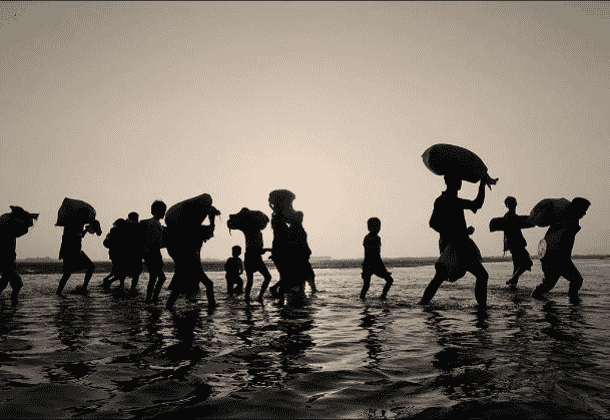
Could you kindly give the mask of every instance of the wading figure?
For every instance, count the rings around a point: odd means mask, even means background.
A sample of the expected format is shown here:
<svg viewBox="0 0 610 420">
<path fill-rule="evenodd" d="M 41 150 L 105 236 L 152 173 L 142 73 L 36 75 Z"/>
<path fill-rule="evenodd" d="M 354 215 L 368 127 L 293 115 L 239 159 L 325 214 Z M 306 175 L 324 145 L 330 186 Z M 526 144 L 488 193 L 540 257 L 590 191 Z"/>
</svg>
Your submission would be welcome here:
<svg viewBox="0 0 610 420">
<path fill-rule="evenodd" d="M 135 212 L 130 212 L 127 219 L 113 227 L 114 231 L 110 232 L 111 238 L 107 243 L 113 247 L 114 258 L 118 263 L 118 271 L 115 271 L 114 278 L 105 279 L 102 285 L 108 290 L 113 282 L 119 280 L 121 289 L 124 286 L 125 280 L 128 276 L 132 278 L 130 294 L 135 295 L 137 292 L 137 285 L 143 269 L 142 263 L 143 253 L 143 230 L 138 221 L 140 216 Z"/>
<path fill-rule="evenodd" d="M 18 296 L 23 284 L 21 277 L 17 272 L 16 267 L 16 239 L 24 235 L 28 232 L 29 227 L 33 226 L 33 221 L 37 219 L 39 215 L 27 212 L 23 208 L 16 206 L 10 206 L 12 212 L 1 215 L 0 218 L 0 294 L 10 284 L 12 289 L 11 300 L 13 305 L 18 304 Z"/>
<path fill-rule="evenodd" d="M 143 258 L 149 273 L 149 279 L 147 287 L 146 299 L 146 303 L 158 302 L 158 297 L 166 278 L 163 269 L 164 265 L 161 252 L 163 245 L 163 227 L 160 220 L 164 218 L 167 209 L 166 205 L 163 201 L 155 200 L 151 206 L 151 214 L 154 217 L 140 221 L 141 230 L 143 235 Z"/>
<path fill-rule="evenodd" d="M 124 263 L 122 258 L 124 254 L 123 250 L 126 221 L 123 219 L 116 219 L 103 242 L 104 247 L 108 248 L 108 254 L 112 264 L 111 271 L 103 280 L 101 286 L 108 289 L 114 280 L 124 279 Z"/>
<path fill-rule="evenodd" d="M 203 271 L 200 254 L 202 244 L 214 236 L 215 218 L 221 213 L 212 206 L 212 197 L 208 194 L 201 195 L 174 205 L 167 211 L 165 219 L 167 226 L 167 251 L 174 261 L 174 275 L 168 288 L 171 292 L 166 305 L 167 309 L 172 309 L 178 297 L 182 294 L 193 295 L 199 292 L 199 282 L 203 283 L 206 288 L 206 292 L 208 303 L 208 309 L 213 309 L 216 305 L 213 287 L 213 283 Z M 206 218 L 209 218 L 210 225 L 201 225 Z"/>
<path fill-rule="evenodd" d="M 581 229 L 579 221 L 586 213 L 591 203 L 587 199 L 576 197 L 569 205 L 565 215 L 560 222 L 552 224 L 549 228 L 544 238 L 546 245 L 546 252 L 540 259 L 544 276 L 542 283 L 536 287 L 532 295 L 535 299 L 541 299 L 543 294 L 553 289 L 560 277 L 567 279 L 570 283 L 568 296 L 573 301 L 578 301 L 578 292 L 582 286 L 583 280 L 582 276 L 571 259 L 571 255 L 575 240 L 575 236 Z"/>
<path fill-rule="evenodd" d="M 386 284 L 379 299 L 386 299 L 388 292 L 394 281 L 390 272 L 388 272 L 381 258 L 381 239 L 378 234 L 381 228 L 381 220 L 375 217 L 373 217 L 367 220 L 367 227 L 370 233 L 365 236 L 363 243 L 365 253 L 362 268 L 362 272 L 363 286 L 360 295 L 360 299 L 364 300 L 370 286 L 371 278 L 373 274 L 385 280 Z"/>
<path fill-rule="evenodd" d="M 72 273 L 84 270 L 86 271 L 82 287 L 76 290 L 82 294 L 86 294 L 88 284 L 95 269 L 94 265 L 87 255 L 82 250 L 82 239 L 88 232 L 92 234 L 95 233 L 100 237 L 101 231 L 98 220 L 94 220 L 86 224 L 78 221 L 78 218 L 82 220 L 87 217 L 88 213 L 84 208 L 78 211 L 83 215 L 65 224 L 59 256 L 63 261 L 63 274 L 56 291 L 56 295 L 61 295 L 66 284 Z"/>
<path fill-rule="evenodd" d="M 533 263 L 526 248 L 527 244 L 521 230 L 521 218 L 516 214 L 517 200 L 510 196 L 505 199 L 505 204 L 509 211 L 504 216 L 505 221 L 504 238 L 504 253 L 508 250 L 511 252 L 514 270 L 511 278 L 505 283 L 510 287 L 515 287 L 521 275 L 526 271 L 531 271 Z"/>
<path fill-rule="evenodd" d="M 227 293 L 229 297 L 243 293 L 243 282 L 241 275 L 243 272 L 243 265 L 242 261 L 239 257 L 241 254 L 241 247 L 236 245 L 232 247 L 232 257 L 228 258 L 225 264 L 225 276 L 227 287 Z"/>
<path fill-rule="evenodd" d="M 245 238 L 245 248 L 244 263 L 247 281 L 244 296 L 244 300 L 249 300 L 251 291 L 253 285 L 254 273 L 259 272 L 263 277 L 263 282 L 257 298 L 261 302 L 272 277 L 262 258 L 265 252 L 271 250 L 264 248 L 262 230 L 264 230 L 269 223 L 269 219 L 263 212 L 250 210 L 246 208 L 242 208 L 239 213 L 230 215 L 227 224 L 228 228 L 243 231 Z"/>
<path fill-rule="evenodd" d="M 466 272 L 470 272 L 476 277 L 475 296 L 480 308 L 486 308 L 488 274 L 481 262 L 482 258 L 479 249 L 469 236 L 474 232 L 474 227 L 467 227 L 463 210 L 468 209 L 475 213 L 482 207 L 485 197 L 485 186 L 495 185 L 497 179 L 493 180 L 487 175 L 481 179 L 478 194 L 475 200 L 467 200 L 457 197 L 463 183 L 460 177 L 452 175 L 445 175 L 444 178 L 447 188 L 435 201 L 433 213 L 429 223 L 431 228 L 440 233 L 439 247 L 441 254 L 435 265 L 436 273 L 424 292 L 420 304 L 428 304 L 444 281 L 448 280 L 453 282 L 464 276 Z"/>
<path fill-rule="evenodd" d="M 295 211 L 289 219 L 290 225 L 288 234 L 291 253 L 295 262 L 295 267 L 297 271 L 306 281 L 310 286 L 312 293 L 316 293 L 317 289 L 315 283 L 315 273 L 310 262 L 310 257 L 312 253 L 307 241 L 307 234 L 303 226 L 304 215 L 302 211 Z"/>
</svg>

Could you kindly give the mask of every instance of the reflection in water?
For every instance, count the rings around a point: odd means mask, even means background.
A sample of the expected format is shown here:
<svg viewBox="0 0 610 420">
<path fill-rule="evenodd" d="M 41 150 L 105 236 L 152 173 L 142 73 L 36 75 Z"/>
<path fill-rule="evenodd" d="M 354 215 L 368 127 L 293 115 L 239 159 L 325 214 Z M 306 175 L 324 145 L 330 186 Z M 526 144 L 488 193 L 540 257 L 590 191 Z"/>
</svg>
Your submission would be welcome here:
<svg viewBox="0 0 610 420">
<path fill-rule="evenodd" d="M 307 365 L 303 360 L 306 350 L 316 346 L 311 336 L 308 332 L 315 326 L 312 314 L 316 311 L 310 306 L 306 305 L 298 309 L 289 307 L 282 308 L 279 312 L 278 328 L 286 334 L 280 337 L 272 346 L 279 352 L 280 358 L 280 363 L 284 372 L 288 375 L 305 372 L 309 372 L 315 370 Z"/>
<path fill-rule="evenodd" d="M 425 322 L 436 332 L 438 343 L 442 348 L 434 357 L 431 364 L 442 372 L 435 382 L 452 399 L 475 398 L 494 396 L 497 391 L 491 382 L 493 375 L 489 370 L 495 359 L 487 354 L 487 350 L 494 348 L 488 329 L 487 313 L 479 311 L 475 316 L 474 329 L 468 328 L 463 319 L 451 320 L 436 311 L 431 310 Z"/>
<path fill-rule="evenodd" d="M 359 326 L 368 332 L 366 337 L 360 341 L 364 343 L 368 356 L 371 361 L 369 367 L 374 368 L 378 368 L 384 358 L 380 356 L 383 351 L 382 346 L 382 341 L 378 335 L 387 329 L 388 322 L 387 318 L 390 312 L 388 308 L 384 308 L 381 313 L 376 315 L 371 312 L 371 308 L 367 307 L 364 308 Z"/>
</svg>

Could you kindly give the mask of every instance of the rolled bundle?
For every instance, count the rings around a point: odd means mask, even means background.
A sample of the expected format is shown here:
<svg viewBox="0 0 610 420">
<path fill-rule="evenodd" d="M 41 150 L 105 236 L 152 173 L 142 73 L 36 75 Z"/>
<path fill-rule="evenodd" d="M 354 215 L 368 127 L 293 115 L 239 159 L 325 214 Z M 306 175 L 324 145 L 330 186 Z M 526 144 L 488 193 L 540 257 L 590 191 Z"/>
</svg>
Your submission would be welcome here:
<svg viewBox="0 0 610 420">
<path fill-rule="evenodd" d="M 488 174 L 488 169 L 481 159 L 474 153 L 469 150 L 462 147 L 449 144 L 435 144 L 426 150 L 422 156 L 425 166 L 433 173 L 440 176 L 449 175 L 459 176 L 462 180 L 473 183 L 477 183 Z"/>
<path fill-rule="evenodd" d="M 505 229 L 510 228 L 511 221 L 503 217 L 499 217 L 491 219 L 489 226 L 490 232 L 500 231 L 504 231 Z M 518 225 L 514 228 L 524 229 L 531 228 L 536 225 L 532 224 L 529 218 L 529 215 L 519 215 L 518 218 Z"/>
<path fill-rule="evenodd" d="M 229 215 L 229 219 L 227 222 L 227 227 L 232 230 L 239 230 L 243 232 L 250 230 L 264 230 L 269 222 L 269 217 L 261 211 L 251 210 L 247 208 L 243 208 L 236 214 Z"/>
<path fill-rule="evenodd" d="M 96 213 L 95 209 L 89 204 L 80 200 L 68 198 L 64 198 L 64 199 L 58 213 L 57 221 L 55 226 L 65 226 L 75 224 L 84 225 L 95 221 Z"/>
<path fill-rule="evenodd" d="M 172 228 L 177 227 L 187 228 L 194 227 L 201 225 L 207 216 L 212 206 L 212 197 L 208 194 L 203 194 L 198 196 L 179 202 L 168 209 L 165 215 L 165 221 L 168 227 Z"/>
<path fill-rule="evenodd" d="M 534 206 L 529 215 L 528 222 L 533 225 L 540 227 L 546 227 L 561 221 L 565 216 L 570 205 L 570 201 L 564 198 L 548 198 L 542 200 Z"/>
</svg>

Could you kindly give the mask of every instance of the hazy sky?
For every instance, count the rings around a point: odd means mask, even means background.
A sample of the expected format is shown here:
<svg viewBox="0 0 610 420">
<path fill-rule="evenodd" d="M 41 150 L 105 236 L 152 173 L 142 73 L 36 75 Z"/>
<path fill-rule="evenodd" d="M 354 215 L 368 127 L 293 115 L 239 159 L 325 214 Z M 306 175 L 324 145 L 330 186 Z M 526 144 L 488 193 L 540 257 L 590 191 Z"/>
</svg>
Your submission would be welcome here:
<svg viewBox="0 0 610 420">
<path fill-rule="evenodd" d="M 485 161 L 491 176 L 501 178 L 478 214 L 466 213 L 467 222 L 477 228 L 474 237 L 484 256 L 502 253 L 502 233 L 489 233 L 488 221 L 505 213 L 503 202 L 507 194 L 517 197 L 519 214 L 527 214 L 541 198 L 586 196 L 592 203 L 573 250 L 577 253 L 610 253 L 610 95 L 610 6 L 604 2 L 310 3 L 195 3 L 1 2 L 0 12 L 0 214 L 17 204 L 42 216 L 28 235 L 18 240 L 18 257 L 57 257 L 63 229 L 54 225 L 63 197 L 83 199 L 95 207 L 105 235 L 114 220 L 136 210 L 142 218 L 150 218 L 150 203 L 160 198 L 170 205 L 203 192 L 213 195 L 214 205 L 223 212 L 215 237 L 202 249 L 202 258 L 228 258 L 232 244 L 244 244 L 242 233 L 226 229 L 227 216 L 245 207 L 271 213 L 267 201 L 270 190 L 286 187 L 296 194 L 295 208 L 303 211 L 313 255 L 340 258 L 361 258 L 368 217 L 381 218 L 382 257 L 438 256 L 438 234 L 427 226 L 435 199 L 444 189 L 443 179 L 426 170 L 420 155 L 434 143 L 451 143 L 471 149 Z M 108 259 L 101 237 L 87 235 L 82 247 L 93 260 Z M 524 232 L 532 254 L 544 230 L 537 227 Z M 459 196 L 474 199 L 478 188 L 474 184 L 465 183 Z M 271 226 L 264 231 L 265 244 L 271 246 Z"/>
</svg>

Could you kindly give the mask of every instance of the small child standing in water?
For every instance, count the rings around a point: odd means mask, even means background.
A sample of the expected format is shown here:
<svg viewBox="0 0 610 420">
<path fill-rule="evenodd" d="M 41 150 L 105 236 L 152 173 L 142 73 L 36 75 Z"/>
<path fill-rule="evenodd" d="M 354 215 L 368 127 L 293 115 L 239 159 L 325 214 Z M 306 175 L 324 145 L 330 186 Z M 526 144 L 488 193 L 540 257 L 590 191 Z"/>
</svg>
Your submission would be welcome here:
<svg viewBox="0 0 610 420">
<path fill-rule="evenodd" d="M 241 254 L 241 247 L 236 245 L 232 247 L 232 257 L 228 258 L 225 264 L 226 275 L 225 276 L 227 284 L 227 292 L 228 296 L 238 295 L 242 293 L 243 289 L 243 279 L 240 277 L 243 272 L 243 265 L 242 261 L 239 257 Z"/>
<path fill-rule="evenodd" d="M 381 228 L 381 220 L 375 217 L 371 217 L 367 222 L 369 233 L 365 236 L 363 244 L 365 253 L 362 269 L 362 278 L 364 282 L 360 295 L 360 299 L 364 300 L 370 285 L 370 281 L 373 274 L 385 280 L 386 284 L 379 299 L 385 299 L 390 288 L 393 283 L 393 279 L 390 272 L 388 272 L 381 258 L 381 239 L 378 234 Z"/>
</svg>

